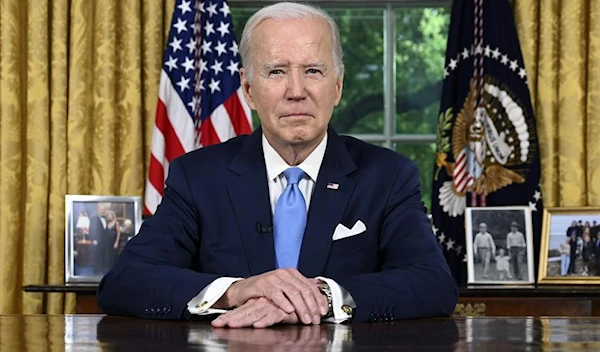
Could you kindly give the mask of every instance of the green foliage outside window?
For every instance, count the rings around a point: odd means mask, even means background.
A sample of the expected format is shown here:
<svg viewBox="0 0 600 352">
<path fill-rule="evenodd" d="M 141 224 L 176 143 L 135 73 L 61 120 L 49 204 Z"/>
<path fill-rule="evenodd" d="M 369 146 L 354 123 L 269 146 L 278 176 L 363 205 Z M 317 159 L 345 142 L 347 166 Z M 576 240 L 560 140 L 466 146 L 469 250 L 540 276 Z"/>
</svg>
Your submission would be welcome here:
<svg viewBox="0 0 600 352">
<path fill-rule="evenodd" d="M 351 134 L 370 142 L 391 148 L 416 162 L 420 172 L 424 202 L 430 209 L 435 147 L 435 141 L 445 57 L 446 40 L 449 23 L 449 8 L 413 7 L 394 7 L 395 23 L 395 33 L 385 33 L 386 7 L 353 8 L 325 7 L 339 25 L 344 55 L 345 73 L 343 97 L 332 118 L 331 124 L 339 134 Z M 394 119 L 392 124 L 386 120 L 385 101 L 386 94 L 392 94 L 393 90 L 385 87 L 385 55 L 389 49 L 395 49 L 395 106 L 390 109 L 396 112 L 387 119 Z M 232 3 L 231 8 L 238 42 L 245 22 L 258 8 L 245 3 Z M 395 48 L 386 48 L 386 35 L 394 35 Z M 406 135 L 422 136 L 417 143 Z M 385 126 L 394 125 L 393 130 L 386 133 Z M 254 125 L 259 126 L 258 118 L 253 114 Z"/>
</svg>

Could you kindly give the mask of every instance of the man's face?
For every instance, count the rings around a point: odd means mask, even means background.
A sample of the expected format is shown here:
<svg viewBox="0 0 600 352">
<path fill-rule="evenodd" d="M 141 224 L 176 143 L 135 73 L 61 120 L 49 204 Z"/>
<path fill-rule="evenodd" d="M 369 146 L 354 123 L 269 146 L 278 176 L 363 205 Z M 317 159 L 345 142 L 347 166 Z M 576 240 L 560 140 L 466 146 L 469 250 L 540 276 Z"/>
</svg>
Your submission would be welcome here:
<svg viewBox="0 0 600 352">
<path fill-rule="evenodd" d="M 482 225 L 479 226 L 480 232 L 487 232 L 487 226 L 482 224 Z"/>
<path fill-rule="evenodd" d="M 106 212 L 107 208 L 106 204 L 100 203 L 97 205 L 97 212 L 99 216 L 104 216 Z"/>
<path fill-rule="evenodd" d="M 517 230 L 517 226 L 513 226 L 515 225 L 511 226 L 511 230 L 512 232 L 516 232 Z"/>
<path fill-rule="evenodd" d="M 332 39 L 325 21 L 318 19 L 277 20 L 270 19 L 262 22 L 255 28 L 252 38 L 252 49 L 253 81 L 249 83 L 244 70 L 240 71 L 245 98 L 250 107 L 257 111 L 265 135 L 271 144 L 278 146 L 308 145 L 319 143 L 326 132 L 334 107 L 338 105 L 342 91 L 343 77 L 338 77 L 334 65 L 332 54 Z"/>
</svg>

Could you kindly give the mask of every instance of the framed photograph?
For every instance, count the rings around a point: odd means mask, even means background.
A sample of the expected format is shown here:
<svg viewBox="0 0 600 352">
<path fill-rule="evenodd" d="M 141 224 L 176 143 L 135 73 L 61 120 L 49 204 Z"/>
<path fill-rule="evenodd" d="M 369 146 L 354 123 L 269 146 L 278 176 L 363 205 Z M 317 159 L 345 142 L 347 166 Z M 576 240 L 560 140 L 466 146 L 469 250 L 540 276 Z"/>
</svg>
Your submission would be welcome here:
<svg viewBox="0 0 600 352">
<path fill-rule="evenodd" d="M 538 281 L 542 284 L 600 284 L 600 207 L 580 207 L 576 208 L 544 208 Z"/>
<path fill-rule="evenodd" d="M 126 243 L 137 234 L 142 222 L 141 213 L 141 197 L 118 196 L 80 195 L 65 195 L 66 208 L 65 259 L 65 283 L 98 283 L 113 265 Z"/>
<path fill-rule="evenodd" d="M 512 206 L 510 207 L 467 207 L 465 217 L 468 280 L 468 284 L 531 284 L 535 282 L 534 271 L 532 223 L 530 208 L 525 206 Z"/>
</svg>

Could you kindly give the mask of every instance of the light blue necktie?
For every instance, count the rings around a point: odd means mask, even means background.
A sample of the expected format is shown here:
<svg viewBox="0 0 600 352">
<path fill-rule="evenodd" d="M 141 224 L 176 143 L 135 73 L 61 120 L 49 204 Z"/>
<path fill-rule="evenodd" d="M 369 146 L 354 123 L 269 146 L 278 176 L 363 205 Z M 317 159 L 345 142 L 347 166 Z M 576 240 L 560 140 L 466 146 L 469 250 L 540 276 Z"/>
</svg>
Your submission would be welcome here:
<svg viewBox="0 0 600 352">
<path fill-rule="evenodd" d="M 298 184 L 305 174 L 303 170 L 297 167 L 290 167 L 284 171 L 284 175 L 287 181 L 287 185 L 284 191 L 279 198 L 276 204 L 274 214 L 274 240 L 277 268 L 297 268 L 298 260 L 303 237 L 306 225 L 307 213 L 306 205 L 304 197 L 299 189 Z"/>
</svg>

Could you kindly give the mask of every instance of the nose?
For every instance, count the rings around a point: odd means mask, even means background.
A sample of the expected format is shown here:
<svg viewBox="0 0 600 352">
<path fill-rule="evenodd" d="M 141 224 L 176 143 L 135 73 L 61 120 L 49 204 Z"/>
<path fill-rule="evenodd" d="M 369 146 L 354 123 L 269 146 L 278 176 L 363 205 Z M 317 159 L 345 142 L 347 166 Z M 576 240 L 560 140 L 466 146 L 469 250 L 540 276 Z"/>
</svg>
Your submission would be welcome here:
<svg viewBox="0 0 600 352">
<path fill-rule="evenodd" d="M 307 94 L 306 90 L 305 79 L 304 75 L 300 72 L 294 69 L 288 76 L 287 84 L 287 88 L 286 95 L 288 100 L 301 100 L 305 98 Z"/>
</svg>

